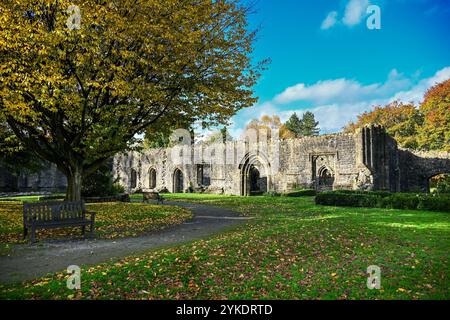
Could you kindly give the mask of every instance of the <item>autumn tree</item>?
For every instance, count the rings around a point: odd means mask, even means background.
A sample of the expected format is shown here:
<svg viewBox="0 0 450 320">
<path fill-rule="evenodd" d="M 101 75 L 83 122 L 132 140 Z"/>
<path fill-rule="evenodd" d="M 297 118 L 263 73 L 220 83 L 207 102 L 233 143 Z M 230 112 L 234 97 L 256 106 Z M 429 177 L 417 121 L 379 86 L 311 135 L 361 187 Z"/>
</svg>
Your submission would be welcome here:
<svg viewBox="0 0 450 320">
<path fill-rule="evenodd" d="M 423 115 L 423 124 L 419 126 L 417 139 L 419 148 L 426 150 L 442 150 L 450 152 L 450 79 L 449 79 L 430 88 L 426 93 L 424 99 L 419 108 L 419 112 Z"/>
<path fill-rule="evenodd" d="M 177 129 L 185 129 L 191 131 L 193 130 L 194 120 L 188 117 L 183 117 L 176 119 L 161 119 L 158 124 L 158 126 L 149 126 L 145 131 L 143 143 L 143 149 L 161 148 L 165 148 L 171 146 L 171 137 L 173 133 Z"/>
<path fill-rule="evenodd" d="M 126 0 L 120 1 L 68 0 L 2 0 L 0 7 L 0 114 L 22 145 L 42 159 L 55 163 L 68 179 L 67 200 L 79 200 L 83 180 L 116 153 L 130 149 L 136 144 L 136 137 L 150 127 L 160 128 L 182 118 L 201 120 L 210 125 L 222 124 L 240 109 L 252 105 L 255 101 L 252 89 L 263 64 L 252 64 L 251 57 L 255 33 L 248 31 L 247 19 L 248 9 L 239 4 L 239 0 Z"/>
<path fill-rule="evenodd" d="M 289 139 L 295 137 L 294 133 L 289 130 L 280 120 L 279 116 L 275 115 L 272 116 L 264 115 L 259 119 L 254 119 L 249 122 L 246 127 L 246 130 L 253 129 L 260 133 L 263 132 L 267 132 L 267 138 L 270 139 L 272 138 L 272 130 L 274 129 L 278 130 L 280 139 Z"/>
<path fill-rule="evenodd" d="M 413 149 L 419 148 L 419 144 L 417 140 L 418 136 L 418 131 L 423 122 L 423 117 L 419 109 L 412 104 L 405 104 L 395 101 L 384 106 L 377 106 L 372 110 L 358 115 L 357 122 L 348 124 L 344 129 L 345 132 L 355 132 L 356 129 L 372 124 L 377 124 L 385 127 L 387 133 L 394 137 L 400 146 Z"/>
<path fill-rule="evenodd" d="M 226 126 L 225 126 L 219 130 L 211 132 L 202 142 L 205 145 L 210 145 L 218 143 L 225 143 L 228 141 L 233 141 L 233 137 L 230 135 Z"/>
</svg>

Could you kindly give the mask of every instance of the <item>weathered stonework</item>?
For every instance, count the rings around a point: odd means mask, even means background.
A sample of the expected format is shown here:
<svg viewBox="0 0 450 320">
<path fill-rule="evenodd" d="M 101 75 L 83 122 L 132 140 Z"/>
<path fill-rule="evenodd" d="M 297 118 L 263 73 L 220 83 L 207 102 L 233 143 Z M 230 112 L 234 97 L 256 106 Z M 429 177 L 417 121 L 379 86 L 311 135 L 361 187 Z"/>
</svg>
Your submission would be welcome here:
<svg viewBox="0 0 450 320">
<path fill-rule="evenodd" d="M 416 153 L 398 148 L 395 140 L 387 134 L 383 128 L 376 126 L 370 126 L 362 129 L 354 134 L 337 134 L 269 142 L 267 146 L 251 145 L 243 141 L 228 142 L 211 148 L 202 148 L 200 153 L 195 151 L 200 147 L 189 146 L 182 148 L 153 149 L 140 153 L 134 152 L 115 156 L 113 164 L 113 174 L 130 193 L 140 190 L 152 190 L 174 192 L 201 192 L 240 195 L 258 194 L 271 191 L 278 192 L 285 192 L 298 188 L 313 188 L 320 190 L 346 189 L 404 191 L 427 191 L 429 178 L 440 173 L 450 173 L 450 153 Z M 198 156 L 202 153 L 208 152 L 208 156 Z"/>
<path fill-rule="evenodd" d="M 0 191 L 44 191 L 53 192 L 64 191 L 67 186 L 67 179 L 61 172 L 57 170 L 56 165 L 47 163 L 44 170 L 34 174 L 21 173 L 18 177 L 0 167 Z"/>
<path fill-rule="evenodd" d="M 428 191 L 429 178 L 441 173 L 450 173 L 450 152 L 417 152 L 399 148 L 395 140 L 385 133 L 383 127 L 371 126 L 362 129 L 354 134 L 337 134 L 288 140 L 270 141 L 266 144 L 235 141 L 213 146 L 189 146 L 147 150 L 142 153 L 134 152 L 116 155 L 113 160 L 112 168 L 113 174 L 129 193 L 141 190 L 155 190 L 163 192 L 203 192 L 221 194 L 243 195 L 260 194 L 266 192 L 285 192 L 298 188 L 314 188 L 320 191 L 337 189 L 407 191 Z M 57 171 L 55 166 L 51 165 L 47 169 L 37 174 L 30 175 L 22 174 L 17 179 L 0 167 L 0 191 L 16 190 L 25 191 L 63 191 L 67 184 L 64 175 Z"/>
</svg>

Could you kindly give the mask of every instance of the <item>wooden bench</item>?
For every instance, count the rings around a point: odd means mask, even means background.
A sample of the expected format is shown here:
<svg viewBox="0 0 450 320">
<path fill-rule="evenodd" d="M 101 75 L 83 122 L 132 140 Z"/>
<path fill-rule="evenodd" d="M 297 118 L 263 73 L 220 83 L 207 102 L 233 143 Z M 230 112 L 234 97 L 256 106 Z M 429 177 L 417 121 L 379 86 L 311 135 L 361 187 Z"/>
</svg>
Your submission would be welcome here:
<svg viewBox="0 0 450 320">
<path fill-rule="evenodd" d="M 163 198 L 158 192 L 143 192 L 143 202 L 147 202 L 151 200 L 155 200 L 157 203 L 158 204 L 163 204 L 164 199 Z"/>
<path fill-rule="evenodd" d="M 85 205 L 83 201 L 75 202 L 56 201 L 52 202 L 46 202 L 24 203 L 23 208 L 24 234 L 23 232 L 24 240 L 27 236 L 29 228 L 31 231 L 31 241 L 32 243 L 36 242 L 36 229 L 46 229 L 66 227 L 82 227 L 83 238 L 85 235 L 85 227 L 90 225 L 90 235 L 92 238 L 94 232 L 95 212 L 86 211 Z M 90 214 L 90 219 L 86 219 L 86 214 Z"/>
</svg>

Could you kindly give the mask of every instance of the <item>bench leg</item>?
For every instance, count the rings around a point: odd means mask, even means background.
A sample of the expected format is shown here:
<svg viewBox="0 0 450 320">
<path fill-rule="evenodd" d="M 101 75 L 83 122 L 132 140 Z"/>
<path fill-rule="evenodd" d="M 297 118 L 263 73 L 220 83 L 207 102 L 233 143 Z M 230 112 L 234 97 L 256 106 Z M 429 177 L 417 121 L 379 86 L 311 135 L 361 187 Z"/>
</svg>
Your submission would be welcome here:
<svg viewBox="0 0 450 320">
<path fill-rule="evenodd" d="M 33 225 L 31 228 L 31 243 L 35 243 L 36 241 L 36 229 Z"/>
<path fill-rule="evenodd" d="M 90 238 L 93 238 L 94 234 L 94 222 L 91 222 L 90 229 Z"/>
<path fill-rule="evenodd" d="M 82 229 L 82 233 L 84 239 L 85 237 L 85 232 L 86 234 L 85 230 L 86 228 L 83 224 Z"/>
<path fill-rule="evenodd" d="M 23 239 L 25 240 L 28 234 L 28 228 L 26 227 L 24 227 L 23 235 Z"/>
</svg>

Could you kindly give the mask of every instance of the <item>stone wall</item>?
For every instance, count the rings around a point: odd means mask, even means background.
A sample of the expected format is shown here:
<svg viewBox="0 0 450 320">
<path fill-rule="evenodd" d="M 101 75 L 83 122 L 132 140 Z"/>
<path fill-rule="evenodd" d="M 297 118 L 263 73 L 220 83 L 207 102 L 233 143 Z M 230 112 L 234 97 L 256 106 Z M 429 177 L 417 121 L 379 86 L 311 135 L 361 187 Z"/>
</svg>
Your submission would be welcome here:
<svg viewBox="0 0 450 320">
<path fill-rule="evenodd" d="M 0 168 L 0 191 L 8 192 L 17 191 L 25 192 L 32 191 L 43 191 L 54 192 L 65 191 L 67 184 L 66 177 L 58 170 L 54 164 L 47 163 L 40 172 L 31 174 L 23 172 L 17 176 L 12 174 L 3 168 Z"/>
<path fill-rule="evenodd" d="M 298 188 L 314 188 L 320 191 L 336 189 L 407 191 L 428 191 L 428 179 L 439 173 L 450 173 L 450 153 L 442 152 L 419 152 L 398 148 L 395 140 L 387 134 L 383 128 L 376 126 L 372 126 L 361 129 L 355 134 L 336 134 L 287 140 L 263 141 L 252 143 L 245 141 L 235 141 L 210 146 L 198 145 L 182 145 L 164 149 L 151 149 L 141 153 L 135 152 L 116 155 L 112 162 L 113 175 L 125 188 L 128 193 L 143 190 L 154 190 L 166 192 L 187 191 L 241 195 L 259 194 L 266 192 L 285 192 Z M 0 167 L 0 191 L 63 191 L 67 185 L 66 178 L 52 165 L 48 165 L 46 169 L 37 174 L 14 176 Z M 151 188 L 150 169 L 156 172 L 155 187 Z"/>
<path fill-rule="evenodd" d="M 208 147 L 187 145 L 164 149 L 154 149 L 139 153 L 135 152 L 118 155 L 114 158 L 113 173 L 129 192 L 150 189 L 150 169 L 156 170 L 156 185 L 154 190 L 173 192 L 177 191 L 175 181 L 181 181 L 183 191 L 195 191 L 241 195 L 270 191 L 284 192 L 299 188 L 314 188 L 318 190 L 347 189 L 404 191 L 412 190 L 424 183 L 414 180 L 418 169 L 431 164 L 435 171 L 444 172 L 448 167 L 449 153 L 441 154 L 436 158 L 414 154 L 408 151 L 398 149 L 396 141 L 385 132 L 383 128 L 376 126 L 364 128 L 354 134 L 337 134 L 288 140 L 269 141 L 266 145 L 241 141 L 229 142 Z M 208 180 L 199 176 L 206 166 L 208 173 Z M 175 180 L 175 171 L 182 173 L 182 180 Z M 131 176 L 136 175 L 136 183 L 132 185 Z M 208 185 L 202 185 L 203 181 L 208 181 Z M 414 157 L 414 161 L 405 159 Z"/>
<path fill-rule="evenodd" d="M 429 179 L 436 175 L 444 173 L 450 174 L 450 154 L 446 152 L 428 151 L 429 152 L 418 151 L 414 151 L 406 149 L 399 149 L 399 159 L 401 171 L 400 184 L 400 190 L 408 192 L 427 192 L 429 189 Z"/>
<path fill-rule="evenodd" d="M 437 174 L 450 172 L 450 154 L 443 152 L 414 152 L 398 148 L 395 140 L 387 134 L 383 128 L 378 126 L 371 126 L 362 129 L 354 134 L 337 134 L 288 140 L 269 141 L 266 145 L 241 141 L 229 142 L 208 147 L 187 145 L 164 149 L 154 149 L 139 153 L 120 154 L 114 158 L 113 173 L 126 188 L 128 192 L 150 189 L 150 169 L 156 170 L 156 186 L 153 190 L 175 192 L 175 172 L 182 172 L 181 188 L 184 192 L 191 191 L 244 195 L 269 191 L 284 192 L 299 188 L 314 188 L 318 190 L 347 189 L 403 191 L 428 191 L 428 178 Z M 136 173 L 136 185 L 131 184 L 132 170 Z M 207 168 L 208 176 L 206 180 L 199 176 L 203 171 Z M 202 185 L 203 181 L 208 181 L 208 185 Z"/>
</svg>

